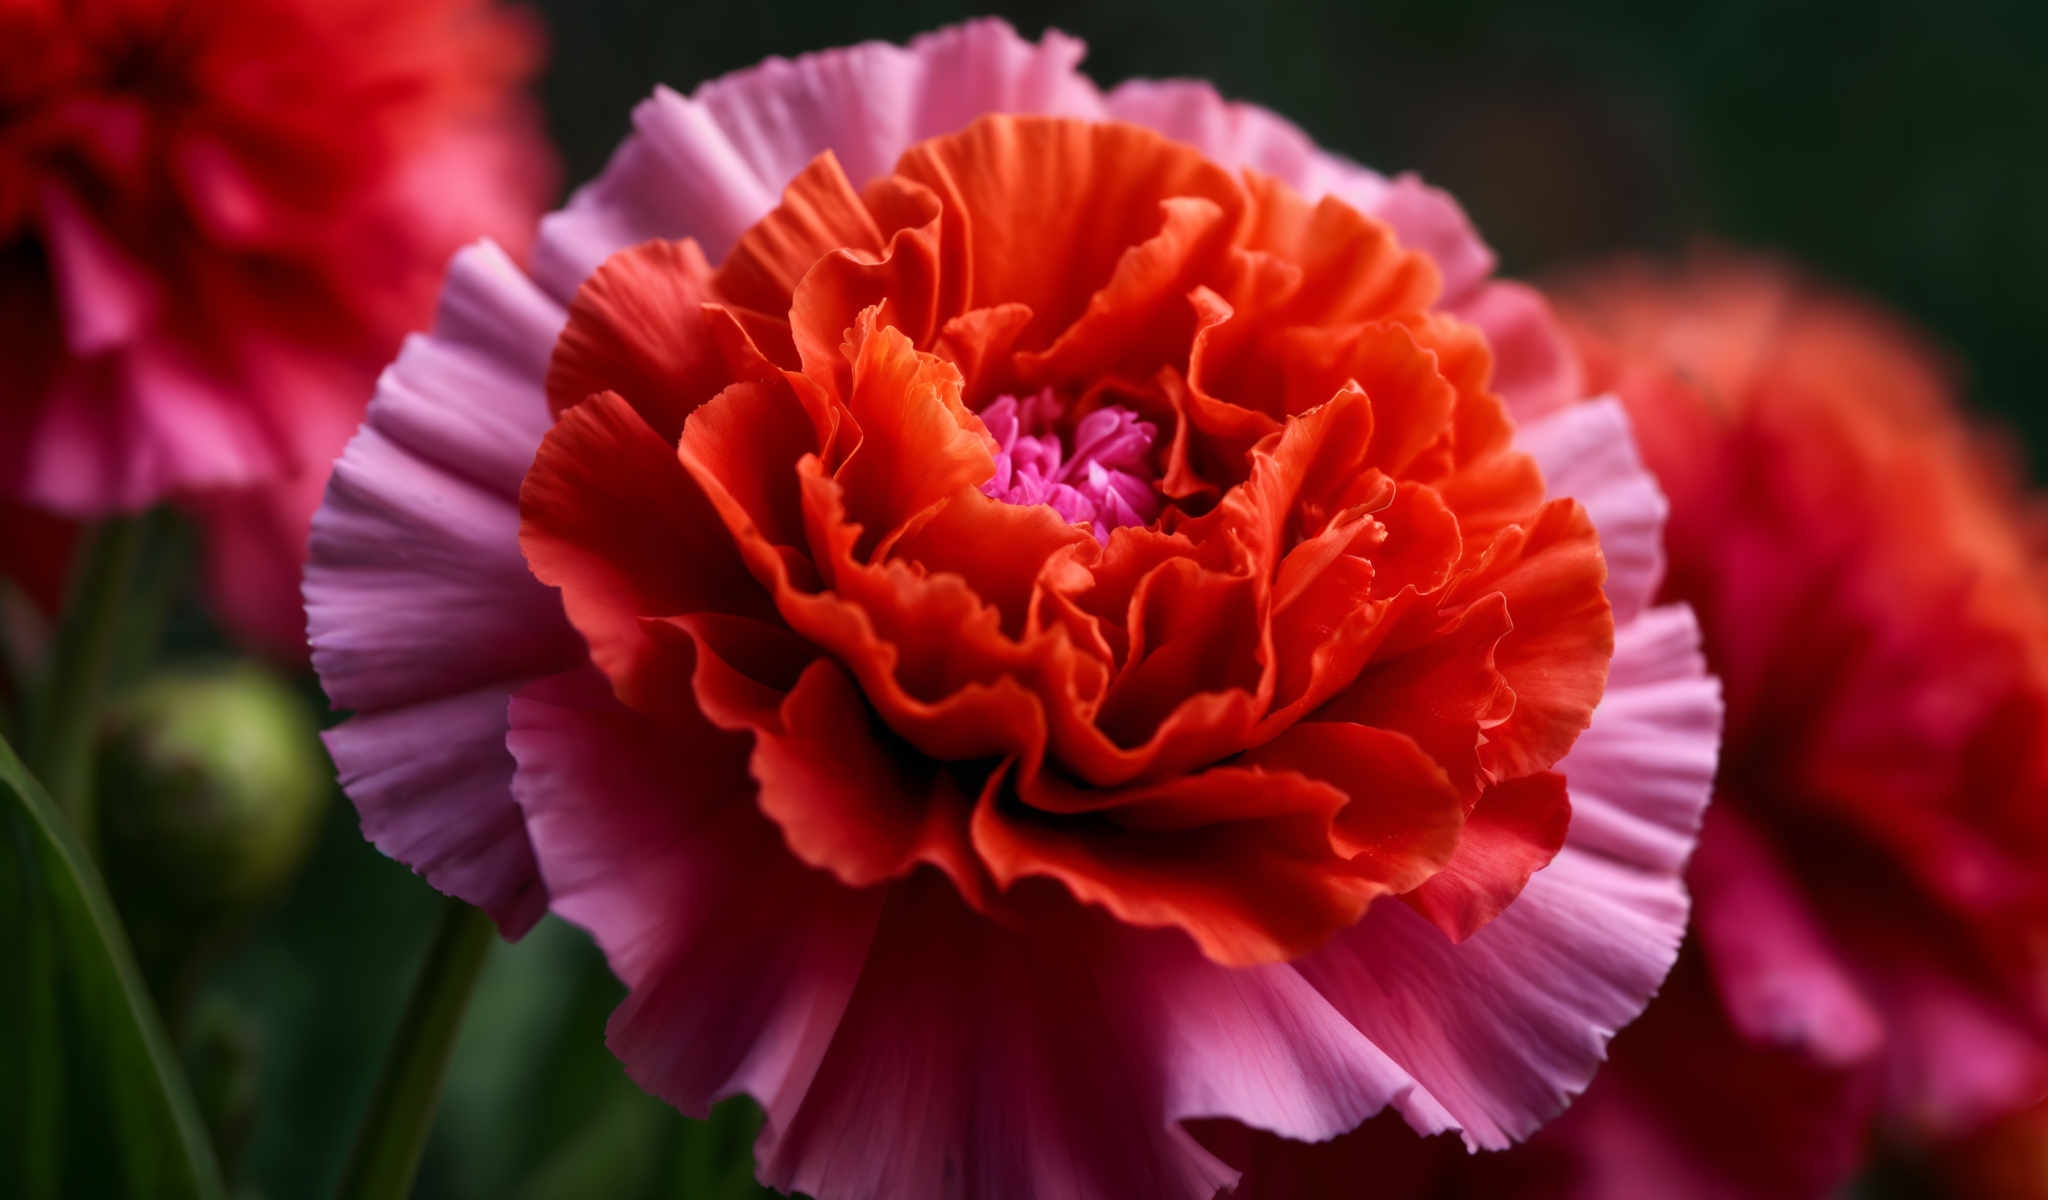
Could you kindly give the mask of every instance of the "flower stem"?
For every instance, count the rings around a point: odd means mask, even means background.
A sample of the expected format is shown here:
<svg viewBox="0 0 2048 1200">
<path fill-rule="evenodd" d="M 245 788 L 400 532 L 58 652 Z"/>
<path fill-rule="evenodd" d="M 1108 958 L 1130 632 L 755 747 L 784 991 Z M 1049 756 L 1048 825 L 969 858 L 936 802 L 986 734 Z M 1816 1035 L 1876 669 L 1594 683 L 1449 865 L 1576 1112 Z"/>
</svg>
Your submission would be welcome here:
<svg viewBox="0 0 2048 1200">
<path fill-rule="evenodd" d="M 441 917 L 366 1114 L 338 1195 L 339 1200 L 402 1200 L 407 1196 L 431 1127 L 448 1064 L 467 1004 L 497 933 L 484 912 L 452 899 L 444 901 Z"/>
<path fill-rule="evenodd" d="M 149 516 L 121 516 L 106 521 L 97 528 L 73 582 L 51 655 L 27 750 L 27 760 L 84 846 L 94 845 L 92 787 L 93 745 L 96 726 L 127 609 L 127 602 L 145 542 Z"/>
</svg>

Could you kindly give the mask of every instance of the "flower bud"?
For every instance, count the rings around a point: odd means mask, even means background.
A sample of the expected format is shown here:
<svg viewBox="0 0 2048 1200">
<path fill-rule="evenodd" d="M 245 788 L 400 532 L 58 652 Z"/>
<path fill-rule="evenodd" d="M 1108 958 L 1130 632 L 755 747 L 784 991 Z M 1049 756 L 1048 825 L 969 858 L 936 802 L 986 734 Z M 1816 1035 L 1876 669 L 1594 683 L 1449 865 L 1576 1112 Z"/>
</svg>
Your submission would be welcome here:
<svg viewBox="0 0 2048 1200">
<path fill-rule="evenodd" d="M 201 927 L 224 922 L 269 898 L 295 873 L 308 850 L 327 791 L 326 764 L 307 705 L 283 680 L 251 664 L 167 674 L 145 683 L 112 710 L 103 731 L 97 787 L 102 841 L 110 877 L 125 910 L 144 910 L 184 924 Z"/>
</svg>

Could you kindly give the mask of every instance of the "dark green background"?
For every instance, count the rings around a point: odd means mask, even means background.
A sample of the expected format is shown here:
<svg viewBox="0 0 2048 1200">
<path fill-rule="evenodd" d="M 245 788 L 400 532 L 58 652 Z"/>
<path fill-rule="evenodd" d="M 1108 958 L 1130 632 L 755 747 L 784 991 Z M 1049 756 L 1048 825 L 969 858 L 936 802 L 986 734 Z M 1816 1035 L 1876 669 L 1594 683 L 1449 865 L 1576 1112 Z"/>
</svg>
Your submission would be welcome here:
<svg viewBox="0 0 2048 1200">
<path fill-rule="evenodd" d="M 1091 42 L 1086 69 L 1104 83 L 1130 76 L 1198 75 L 1293 118 L 1324 144 L 1384 170 L 1415 168 L 1459 195 L 1514 274 L 1536 275 L 1621 248 L 1674 249 L 1701 235 L 1790 255 L 1916 318 L 1967 367 L 1973 403 L 2024 431 L 2038 476 L 2048 464 L 2048 408 L 2038 402 L 2048 267 L 2047 6 L 1956 1 L 1918 6 L 1725 3 L 1689 10 L 1601 0 L 1554 8 L 1494 2 L 1226 5 L 1200 0 L 1137 4 L 1100 0 L 1002 10 L 1028 35 L 1054 24 Z M 745 1131 L 684 1125 L 629 1084 L 599 1044 L 604 1015 L 620 994 L 580 936 L 551 920 L 523 945 L 496 953 L 457 1055 L 446 1105 L 425 1165 L 420 1195 L 449 1198 L 724 1194 L 703 1180 Z M 329 1189 L 434 915 L 427 887 L 362 843 L 338 798 L 314 861 L 290 897 L 216 973 L 210 997 L 248 1036 L 261 1099 L 242 1166 L 269 1198 L 317 1195 Z M 554 54 L 540 91 L 573 184 L 594 174 L 626 130 L 628 110 L 658 81 L 682 88 L 762 58 L 876 37 L 898 40 L 964 14 L 922 1 L 868 11 L 840 4 L 545 2 Z"/>
</svg>

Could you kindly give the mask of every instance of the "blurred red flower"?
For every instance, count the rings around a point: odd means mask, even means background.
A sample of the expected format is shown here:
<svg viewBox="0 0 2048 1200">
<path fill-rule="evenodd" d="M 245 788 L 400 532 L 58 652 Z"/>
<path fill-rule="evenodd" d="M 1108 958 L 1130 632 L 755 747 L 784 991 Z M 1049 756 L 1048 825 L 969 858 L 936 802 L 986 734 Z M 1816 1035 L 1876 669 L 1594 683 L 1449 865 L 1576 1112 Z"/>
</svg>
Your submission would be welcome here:
<svg viewBox="0 0 2048 1200">
<path fill-rule="evenodd" d="M 0 4 L 0 305 L 9 315 L 5 400 L 0 400 L 0 489 L 11 499 L 76 517 L 140 508 L 169 498 L 189 503 L 211 530 L 212 570 L 230 623 L 288 652 L 304 653 L 295 579 L 319 486 L 400 336 L 425 320 L 447 255 L 485 232 L 520 244 L 552 187 L 552 167 L 535 119 L 513 90 L 535 66 L 539 40 L 531 23 L 484 0 L 7 0 Z"/>
</svg>

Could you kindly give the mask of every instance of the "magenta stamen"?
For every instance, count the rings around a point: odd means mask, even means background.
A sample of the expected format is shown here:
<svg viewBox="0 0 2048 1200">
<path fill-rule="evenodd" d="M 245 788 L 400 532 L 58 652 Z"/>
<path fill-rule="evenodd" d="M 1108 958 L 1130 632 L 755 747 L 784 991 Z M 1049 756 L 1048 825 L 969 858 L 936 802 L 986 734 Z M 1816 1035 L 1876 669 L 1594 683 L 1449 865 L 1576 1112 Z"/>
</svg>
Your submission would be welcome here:
<svg viewBox="0 0 2048 1200">
<path fill-rule="evenodd" d="M 1046 504 L 1072 523 L 1088 522 L 1096 539 L 1106 543 L 1113 528 L 1150 523 L 1160 513 L 1161 499 L 1154 487 L 1149 452 L 1158 430 L 1129 409 L 1113 405 L 1090 412 L 1071 432 L 1071 450 L 1063 446 L 1056 425 L 1062 406 L 1050 387 L 1022 400 L 1012 394 L 1000 396 L 979 413 L 998 446 L 995 475 L 980 488 L 984 494 L 1015 505 Z"/>
</svg>

